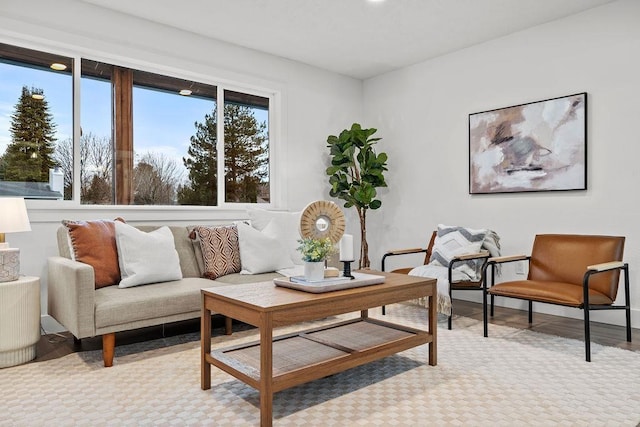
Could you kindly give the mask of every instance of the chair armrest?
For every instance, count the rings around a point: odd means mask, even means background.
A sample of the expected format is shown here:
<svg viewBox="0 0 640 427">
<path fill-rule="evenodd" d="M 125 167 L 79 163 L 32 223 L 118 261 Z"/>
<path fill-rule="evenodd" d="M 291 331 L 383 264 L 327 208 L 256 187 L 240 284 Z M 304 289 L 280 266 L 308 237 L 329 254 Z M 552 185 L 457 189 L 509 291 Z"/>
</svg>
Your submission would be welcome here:
<svg viewBox="0 0 640 427">
<path fill-rule="evenodd" d="M 384 254 L 390 256 L 401 255 L 418 253 L 427 251 L 427 249 L 421 248 L 411 248 L 407 249 L 401 249 L 388 251 Z"/>
<path fill-rule="evenodd" d="M 402 249 L 387 251 L 383 256 L 381 262 L 381 270 L 385 272 L 385 259 L 389 256 L 394 256 L 411 254 L 422 253 L 426 253 L 428 249 L 424 248 L 411 248 L 409 249 Z"/>
<path fill-rule="evenodd" d="M 459 261 L 477 259 L 483 258 L 487 258 L 491 257 L 489 251 L 482 251 L 478 253 L 476 253 L 466 254 L 454 256 L 451 261 Z"/>
<path fill-rule="evenodd" d="M 509 256 L 495 257 L 489 258 L 488 263 L 491 264 L 498 264 L 519 261 L 529 260 L 531 256 L 523 255 L 512 255 L 514 256 Z"/>
<path fill-rule="evenodd" d="M 77 339 L 95 336 L 95 278 L 94 269 L 90 265 L 62 257 L 49 257 L 48 262 L 48 314 L 70 331 Z"/>
<path fill-rule="evenodd" d="M 464 254 L 458 255 L 453 257 L 449 263 L 448 268 L 448 277 L 449 283 L 453 283 L 453 275 L 454 265 L 465 261 L 474 260 L 482 260 L 482 268 L 483 270 L 490 256 L 489 251 L 484 251 L 484 250 L 477 253 Z"/>
<path fill-rule="evenodd" d="M 610 270 L 615 269 L 623 268 L 625 265 L 625 263 L 620 261 L 612 261 L 614 262 L 609 262 L 597 264 L 595 265 L 587 266 L 587 270 L 592 271 L 601 272 Z"/>
</svg>

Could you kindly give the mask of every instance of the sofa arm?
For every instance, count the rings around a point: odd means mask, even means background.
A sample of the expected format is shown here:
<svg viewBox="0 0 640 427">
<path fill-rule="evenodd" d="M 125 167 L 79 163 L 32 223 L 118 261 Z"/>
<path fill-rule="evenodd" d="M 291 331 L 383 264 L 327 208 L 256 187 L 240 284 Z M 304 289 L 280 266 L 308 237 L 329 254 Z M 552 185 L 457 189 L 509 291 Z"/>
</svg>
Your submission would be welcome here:
<svg viewBox="0 0 640 427">
<path fill-rule="evenodd" d="M 89 265 L 63 257 L 49 257 L 48 262 L 48 314 L 70 331 L 77 339 L 95 336 L 95 277 L 93 268 Z"/>
</svg>

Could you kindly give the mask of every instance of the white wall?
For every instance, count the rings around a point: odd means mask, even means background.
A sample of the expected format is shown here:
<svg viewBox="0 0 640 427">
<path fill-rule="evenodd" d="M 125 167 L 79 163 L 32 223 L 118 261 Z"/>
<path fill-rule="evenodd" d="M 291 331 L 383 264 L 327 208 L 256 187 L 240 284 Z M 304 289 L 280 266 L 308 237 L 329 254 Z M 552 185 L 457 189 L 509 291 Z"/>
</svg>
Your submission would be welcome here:
<svg viewBox="0 0 640 427">
<path fill-rule="evenodd" d="M 0 42 L 71 55 L 79 55 L 144 69 L 163 70 L 167 73 L 208 76 L 218 82 L 238 83 L 252 88 L 271 89 L 280 92 L 282 101 L 280 139 L 274 142 L 275 178 L 284 184 L 274 206 L 279 209 L 300 210 L 311 201 L 328 197 L 328 181 L 324 173 L 328 161 L 326 138 L 362 118 L 362 82 L 357 80 L 284 59 L 199 36 L 121 14 L 75 0 L 11 0 L 0 3 Z M 33 232 L 6 236 L 12 246 L 21 248 L 22 274 L 40 276 L 42 280 L 42 309 L 46 314 L 46 258 L 57 253 L 55 231 L 62 219 L 82 219 L 123 217 L 132 223 L 147 222 L 184 224 L 225 222 L 245 217 L 244 209 L 226 210 L 212 208 L 196 209 L 164 209 L 137 207 L 118 207 L 96 208 L 66 204 L 64 208 L 52 207 L 44 208 L 42 203 L 29 200 L 28 205 Z"/>
<path fill-rule="evenodd" d="M 640 115 L 640 1 L 623 0 L 365 81 L 364 92 L 365 124 L 379 128 L 381 150 L 389 153 L 388 189 L 380 211 L 370 216 L 369 230 L 372 261 L 378 262 L 386 249 L 426 245 L 428 236 L 438 223 L 493 229 L 501 235 L 503 254 L 529 253 L 536 233 L 569 233 L 626 235 L 625 259 L 631 268 L 632 324 L 640 327 L 640 197 L 638 191 L 638 160 L 640 153 L 638 122 Z M 468 195 L 468 114 L 518 104 L 577 93 L 588 92 L 588 191 L 481 195 Z M 534 303 L 537 310 L 581 318 L 582 311 Z M 623 312 L 595 313 L 594 319 L 623 325 Z M 518 277 L 510 265 L 504 272 L 504 279 Z M 459 297 L 480 300 L 476 293 L 458 292 Z M 524 304 L 511 299 L 507 305 L 523 308 Z"/>
</svg>

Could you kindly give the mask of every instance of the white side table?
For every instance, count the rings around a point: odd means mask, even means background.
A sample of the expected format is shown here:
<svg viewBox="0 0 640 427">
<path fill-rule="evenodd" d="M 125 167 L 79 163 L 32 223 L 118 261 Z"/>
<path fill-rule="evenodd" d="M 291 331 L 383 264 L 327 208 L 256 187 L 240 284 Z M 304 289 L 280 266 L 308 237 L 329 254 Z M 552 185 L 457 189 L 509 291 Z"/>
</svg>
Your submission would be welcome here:
<svg viewBox="0 0 640 427">
<path fill-rule="evenodd" d="M 24 363 L 34 359 L 36 355 L 36 345 L 40 337 L 40 281 L 38 277 L 21 276 L 18 280 L 7 282 L 0 282 L 0 368 L 12 366 Z"/>
</svg>

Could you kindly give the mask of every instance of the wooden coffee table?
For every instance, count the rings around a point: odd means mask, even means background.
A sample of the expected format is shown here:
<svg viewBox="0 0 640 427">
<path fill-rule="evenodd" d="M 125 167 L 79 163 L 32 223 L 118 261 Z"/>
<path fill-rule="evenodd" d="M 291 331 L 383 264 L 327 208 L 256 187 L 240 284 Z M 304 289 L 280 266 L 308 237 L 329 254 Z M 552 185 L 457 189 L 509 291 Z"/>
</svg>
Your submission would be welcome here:
<svg viewBox="0 0 640 427">
<path fill-rule="evenodd" d="M 437 365 L 436 280 L 399 274 L 367 271 L 367 272 L 386 276 L 385 283 L 318 294 L 277 287 L 271 282 L 214 287 L 202 289 L 201 342 L 201 389 L 206 390 L 211 388 L 211 365 L 214 365 L 258 390 L 260 394 L 261 426 L 272 426 L 273 393 L 307 382 L 343 371 L 425 343 L 429 343 L 429 365 Z M 368 309 L 412 299 L 428 296 L 428 315 L 426 319 L 426 331 L 368 318 Z M 212 312 L 256 326 L 260 332 L 260 341 L 226 348 L 211 352 L 211 316 Z M 355 311 L 361 311 L 359 318 L 273 338 L 273 328 Z M 231 333 L 228 322 L 227 333 Z"/>
</svg>

